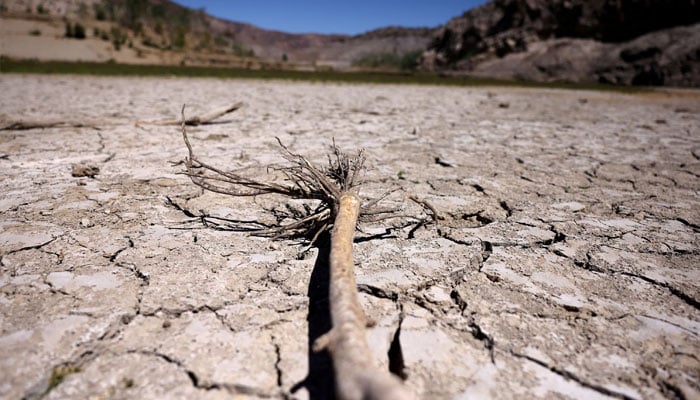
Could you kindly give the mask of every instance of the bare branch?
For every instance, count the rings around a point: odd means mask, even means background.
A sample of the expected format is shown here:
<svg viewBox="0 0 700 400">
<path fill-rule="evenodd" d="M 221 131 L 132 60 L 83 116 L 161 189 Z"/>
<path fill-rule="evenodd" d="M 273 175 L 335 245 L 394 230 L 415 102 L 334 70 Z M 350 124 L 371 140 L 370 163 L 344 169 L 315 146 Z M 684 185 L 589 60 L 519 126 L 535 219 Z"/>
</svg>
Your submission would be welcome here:
<svg viewBox="0 0 700 400">
<path fill-rule="evenodd" d="M 26 130 L 35 129 L 58 128 L 76 128 L 91 127 L 93 128 L 101 126 L 119 125 L 119 122 L 108 120 L 66 120 L 48 119 L 44 120 L 38 119 L 27 119 L 25 120 L 8 121 L 0 123 L 0 131 L 5 130 Z"/>
<path fill-rule="evenodd" d="M 225 115 L 233 112 L 241 108 L 245 104 L 242 102 L 236 102 L 221 108 L 196 116 L 188 118 L 156 121 L 138 121 L 134 123 L 137 125 L 150 125 L 163 126 L 172 125 L 177 126 L 183 123 L 188 126 L 194 126 L 210 124 L 215 120 Z M 184 104 L 182 110 L 184 114 Z"/>
<path fill-rule="evenodd" d="M 409 199 L 426 209 L 430 210 L 433 221 L 437 224 L 439 220 L 443 220 L 445 218 L 440 214 L 438 212 L 433 205 L 428 202 L 427 200 L 421 199 L 414 195 L 410 195 Z"/>
<path fill-rule="evenodd" d="M 132 124 L 137 126 L 146 125 L 164 126 L 171 125 L 177 126 L 183 122 L 179 119 L 152 121 L 139 121 L 127 122 L 116 120 L 99 119 L 93 120 L 73 120 L 51 119 L 25 119 L 21 120 L 0 121 L 0 131 L 5 130 L 23 130 L 36 129 L 59 128 L 97 128 L 109 126 L 129 125 Z M 193 126 L 211 124 L 221 117 L 237 110 L 243 106 L 244 102 L 237 102 L 221 108 L 196 116 L 188 118 L 184 121 L 186 125 Z"/>
<path fill-rule="evenodd" d="M 336 374 L 336 390 L 338 398 L 350 400 L 371 399 L 410 399 L 414 398 L 398 379 L 377 366 L 369 349 L 365 332 L 367 320 L 358 300 L 352 255 L 353 236 L 359 219 L 376 220 L 395 218 L 395 210 L 373 208 L 377 201 L 371 201 L 364 207 L 360 207 L 360 198 L 354 189 L 361 183 L 359 177 L 364 165 L 365 157 L 361 150 L 354 157 L 343 153 L 334 143 L 325 168 L 317 168 L 303 156 L 293 152 L 277 138 L 282 151 L 282 156 L 290 165 L 267 168 L 278 172 L 286 178 L 286 184 L 267 182 L 243 176 L 237 172 L 225 171 L 202 162 L 196 157 L 186 131 L 186 122 L 183 105 L 181 125 L 182 135 L 188 150 L 188 156 L 185 160 L 186 174 L 193 183 L 207 190 L 235 196 L 253 196 L 265 194 L 280 194 L 293 199 L 320 200 L 320 205 L 313 209 L 305 203 L 303 212 L 289 207 L 285 210 L 275 212 L 280 225 L 252 231 L 256 235 L 277 238 L 287 238 L 312 235 L 311 242 L 315 241 L 321 233 L 331 227 L 330 274 L 330 299 L 333 328 L 314 344 L 314 350 L 326 349 L 331 353 Z M 288 217 L 292 219 L 290 223 L 282 224 Z"/>
</svg>

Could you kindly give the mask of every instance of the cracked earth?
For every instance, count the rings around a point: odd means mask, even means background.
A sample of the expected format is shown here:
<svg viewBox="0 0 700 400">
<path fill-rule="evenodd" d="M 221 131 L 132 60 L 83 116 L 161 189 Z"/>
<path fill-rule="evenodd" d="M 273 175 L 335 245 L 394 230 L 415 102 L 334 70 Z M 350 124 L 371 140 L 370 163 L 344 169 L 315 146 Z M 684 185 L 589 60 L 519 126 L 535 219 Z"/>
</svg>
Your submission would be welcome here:
<svg viewBox="0 0 700 400">
<path fill-rule="evenodd" d="M 246 106 L 216 123 L 188 130 L 197 155 L 210 163 L 260 176 L 268 165 L 283 162 L 274 137 L 279 137 L 293 151 L 322 162 L 333 138 L 345 151 L 366 148 L 368 172 L 360 195 L 369 200 L 397 188 L 383 203 L 415 216 L 426 211 L 409 196 L 428 202 L 439 215 L 438 223 L 418 227 L 400 219 L 361 225 L 354 245 L 358 290 L 372 326 L 368 335 L 378 362 L 402 378 L 423 399 L 517 398 L 644 399 L 700 399 L 700 94 L 691 90 L 631 94 L 541 89 L 358 85 L 203 79 L 123 78 L 3 75 L 0 81 L 0 122 L 26 119 L 111 121 L 74 127 L 0 131 L 0 215 L 0 397 L 6 399 L 220 399 L 236 398 L 321 399 L 330 397 L 333 377 L 327 355 L 311 353 L 309 344 L 328 329 L 326 246 L 251 237 L 235 229 L 255 221 L 271 225 L 290 205 L 278 197 L 234 198 L 201 191 L 180 173 L 186 151 L 177 126 L 134 125 L 133 121 L 177 118 L 184 102 L 192 115 L 242 99 Z"/>
</svg>

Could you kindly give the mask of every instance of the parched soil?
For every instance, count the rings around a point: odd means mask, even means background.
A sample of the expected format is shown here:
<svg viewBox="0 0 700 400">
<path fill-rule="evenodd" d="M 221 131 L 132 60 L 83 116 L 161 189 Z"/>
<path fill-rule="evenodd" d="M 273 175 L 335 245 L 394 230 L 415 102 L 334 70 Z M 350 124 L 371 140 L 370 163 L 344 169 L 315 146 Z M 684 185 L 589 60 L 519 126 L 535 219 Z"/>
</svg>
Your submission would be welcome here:
<svg viewBox="0 0 700 400">
<path fill-rule="evenodd" d="M 326 242 L 306 250 L 306 243 L 250 237 L 244 229 L 278 223 L 303 205 L 276 197 L 234 198 L 202 191 L 181 174 L 186 151 L 177 126 L 134 125 L 134 121 L 176 119 L 184 102 L 189 116 L 240 100 L 247 105 L 215 124 L 189 128 L 196 155 L 214 164 L 259 178 L 280 179 L 267 165 L 283 163 L 275 138 L 318 163 L 323 162 L 333 139 L 343 150 L 367 149 L 367 183 L 360 193 L 367 202 L 393 190 L 380 204 L 401 209 L 403 217 L 360 226 L 355 244 L 358 288 L 370 321 L 370 341 L 378 362 L 403 377 L 411 389 L 425 399 L 602 398 L 629 399 L 700 398 L 700 93 L 689 91 L 638 95 L 563 90 L 331 84 L 203 79 L 115 78 L 2 75 L 0 83 L 0 157 L 0 397 L 6 399 L 200 399 L 227 398 L 324 399 L 331 395 L 333 374 L 326 354 L 312 354 L 309 344 L 328 329 Z M 85 121 L 84 125 L 20 130 L 14 121 Z M 408 197 L 426 201 L 438 212 L 438 223 L 416 224 L 412 217 L 424 218 L 431 212 Z"/>
</svg>

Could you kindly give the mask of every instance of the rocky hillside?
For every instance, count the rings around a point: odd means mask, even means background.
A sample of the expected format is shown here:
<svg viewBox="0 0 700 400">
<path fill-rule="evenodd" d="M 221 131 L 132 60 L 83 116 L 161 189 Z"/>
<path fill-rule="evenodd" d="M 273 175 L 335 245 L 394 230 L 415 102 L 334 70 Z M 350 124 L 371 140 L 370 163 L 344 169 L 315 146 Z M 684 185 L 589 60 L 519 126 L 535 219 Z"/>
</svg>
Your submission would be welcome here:
<svg viewBox="0 0 700 400">
<path fill-rule="evenodd" d="M 469 11 L 437 28 L 414 28 L 388 27 L 358 35 L 293 34 L 263 29 L 250 24 L 225 20 L 208 15 L 204 9 L 192 10 L 165 0 L 0 0 L 0 56 L 46 60 L 114 61 L 124 63 L 210 65 L 250 68 L 319 69 L 367 69 L 412 70 L 417 67 L 425 71 L 491 78 L 549 82 L 587 82 L 629 85 L 663 85 L 700 87 L 700 2 L 693 0 L 495 0 Z"/>
<path fill-rule="evenodd" d="M 63 38 L 62 24 L 66 21 L 72 24 L 79 23 L 87 33 L 85 39 L 95 42 L 86 50 L 98 48 L 100 38 L 106 42 L 102 47 L 116 43 L 113 49 L 103 51 L 96 61 L 110 58 L 120 62 L 141 62 L 230 64 L 246 60 L 242 65 L 253 66 L 274 62 L 276 67 L 303 68 L 307 66 L 335 68 L 347 68 L 357 65 L 365 65 L 372 59 L 394 61 L 394 67 L 405 57 L 412 56 L 415 60 L 428 46 L 436 30 L 392 27 L 380 29 L 355 36 L 343 35 L 293 34 L 263 29 L 249 24 L 225 20 L 208 15 L 204 9 L 192 10 L 166 0 L 0 0 L 0 11 L 5 25 L 31 20 L 35 26 L 29 29 L 27 24 L 20 24 L 20 28 L 2 32 L 7 42 L 2 44 L 3 56 L 44 59 L 50 51 L 27 54 L 27 48 L 43 48 L 34 44 L 39 38 L 21 38 L 33 42 L 23 46 L 19 55 L 5 54 L 18 42 L 9 35 L 39 36 L 43 32 L 51 32 L 50 39 Z M 46 47 L 51 49 L 62 46 L 76 47 L 75 43 L 54 40 Z M 127 57 L 132 52 L 135 57 Z M 60 54 L 73 54 L 69 51 Z"/>
<path fill-rule="evenodd" d="M 495 0 L 453 19 L 437 31 L 429 48 L 422 58 L 423 69 L 510 79 L 550 81 L 599 82 L 622 84 L 636 84 L 700 86 L 700 2 L 689 0 Z"/>
</svg>

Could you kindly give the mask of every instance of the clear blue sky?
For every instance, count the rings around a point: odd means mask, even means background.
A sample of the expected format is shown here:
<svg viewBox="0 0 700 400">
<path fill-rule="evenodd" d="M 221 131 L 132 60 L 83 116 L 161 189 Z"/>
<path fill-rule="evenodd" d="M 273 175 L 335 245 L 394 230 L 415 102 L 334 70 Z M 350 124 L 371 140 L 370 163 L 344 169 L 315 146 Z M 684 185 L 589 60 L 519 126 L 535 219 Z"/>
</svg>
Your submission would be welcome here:
<svg viewBox="0 0 700 400">
<path fill-rule="evenodd" d="M 174 0 L 179 4 L 196 9 L 204 7 L 208 14 L 233 21 L 250 23 L 262 28 L 294 33 L 326 33 L 357 34 L 378 28 L 395 25 L 409 27 L 432 27 L 443 24 L 453 17 L 461 15 L 464 11 L 486 2 L 485 0 L 270 0 Z"/>
</svg>

